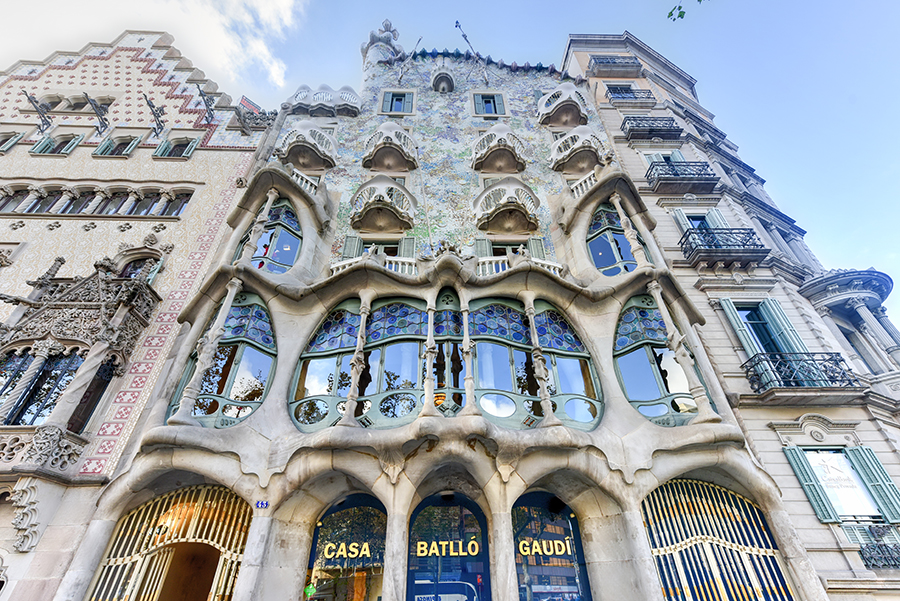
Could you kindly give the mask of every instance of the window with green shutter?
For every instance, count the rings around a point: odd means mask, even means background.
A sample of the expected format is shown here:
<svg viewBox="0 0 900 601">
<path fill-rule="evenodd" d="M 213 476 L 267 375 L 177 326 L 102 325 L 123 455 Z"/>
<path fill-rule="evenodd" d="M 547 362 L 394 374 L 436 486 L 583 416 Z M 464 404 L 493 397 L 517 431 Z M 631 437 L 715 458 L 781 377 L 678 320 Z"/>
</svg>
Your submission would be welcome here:
<svg viewBox="0 0 900 601">
<path fill-rule="evenodd" d="M 391 114 L 409 114 L 413 113 L 414 103 L 414 92 L 408 91 L 386 91 L 383 96 L 381 112 Z"/>
<path fill-rule="evenodd" d="M 473 99 L 474 107 L 476 115 L 493 116 L 499 116 L 506 115 L 505 105 L 502 93 L 473 93 Z"/>
</svg>

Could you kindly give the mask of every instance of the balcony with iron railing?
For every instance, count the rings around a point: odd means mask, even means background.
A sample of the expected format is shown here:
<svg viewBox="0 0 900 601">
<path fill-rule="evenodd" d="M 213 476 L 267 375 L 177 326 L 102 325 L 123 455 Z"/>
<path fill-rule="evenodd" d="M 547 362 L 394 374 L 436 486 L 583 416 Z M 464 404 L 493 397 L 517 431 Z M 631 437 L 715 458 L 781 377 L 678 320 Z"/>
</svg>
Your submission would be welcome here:
<svg viewBox="0 0 900 601">
<path fill-rule="evenodd" d="M 538 103 L 537 117 L 542 125 L 568 127 L 587 124 L 587 100 L 572 82 L 564 82 L 550 93 L 541 97 Z"/>
<path fill-rule="evenodd" d="M 767 393 L 770 401 L 775 403 L 814 402 L 820 403 L 847 398 L 845 393 L 858 394 L 863 388 L 860 382 L 848 366 L 840 353 L 778 353 L 758 353 L 742 365 L 751 388 L 755 394 L 761 395 Z"/>
<path fill-rule="evenodd" d="M 531 189 L 515 177 L 507 177 L 486 188 L 473 202 L 476 219 L 476 224 L 479 229 L 498 233 L 519 234 L 529 233 L 537 230 L 539 225 L 536 214 L 537 209 L 540 203 L 537 197 Z"/>
<path fill-rule="evenodd" d="M 667 161 L 654 161 L 650 166 L 645 176 L 654 193 L 681 193 L 705 194 L 712 192 L 720 180 L 709 164 L 705 162 Z"/>
<path fill-rule="evenodd" d="M 408 230 L 413 227 L 413 215 L 417 204 L 414 196 L 402 185 L 386 175 L 378 175 L 362 185 L 351 199 L 352 212 L 350 222 L 352 228 L 362 231 L 397 232 Z"/>
<path fill-rule="evenodd" d="M 301 121 L 285 136 L 281 144 L 275 151 L 276 156 L 298 169 L 316 170 L 333 168 L 336 162 L 337 150 L 337 143 L 333 138 L 310 121 Z"/>
<path fill-rule="evenodd" d="M 770 252 L 762 243 L 754 230 L 749 228 L 694 228 L 686 231 L 679 242 L 684 258 L 694 267 L 704 262 L 709 267 L 721 262 L 725 268 L 734 263 L 738 263 L 744 266 L 762 261 Z"/>
<path fill-rule="evenodd" d="M 627 88 L 612 87 L 607 90 L 606 97 L 610 104 L 617 107 L 640 107 L 649 108 L 656 105 L 656 98 L 650 90 Z"/>
<path fill-rule="evenodd" d="M 684 131 L 672 117 L 659 117 L 627 116 L 623 119 L 621 130 L 625 135 L 628 140 L 640 140 L 658 138 L 666 140 L 671 139 L 678 139 Z"/>
<path fill-rule="evenodd" d="M 593 169 L 593 167 L 603 162 L 604 157 L 612 152 L 609 146 L 588 126 L 577 126 L 566 135 L 558 140 L 551 146 L 550 165 L 553 170 L 569 174 L 582 174 Z"/>
<path fill-rule="evenodd" d="M 365 152 L 362 163 L 364 168 L 382 171 L 409 171 L 417 168 L 417 145 L 415 141 L 402 127 L 392 122 L 386 122 L 379 126 L 375 132 L 365 141 Z"/>
<path fill-rule="evenodd" d="M 525 169 L 525 145 L 519 137 L 514 134 L 509 126 L 504 123 L 498 123 L 489 129 L 481 136 L 476 141 L 473 147 L 472 169 L 494 173 L 516 173 Z"/>
<path fill-rule="evenodd" d="M 612 76 L 627 77 L 637 77 L 641 74 L 642 64 L 635 56 L 603 55 L 591 55 L 588 65 L 587 72 L 587 77 L 608 77 Z"/>
</svg>

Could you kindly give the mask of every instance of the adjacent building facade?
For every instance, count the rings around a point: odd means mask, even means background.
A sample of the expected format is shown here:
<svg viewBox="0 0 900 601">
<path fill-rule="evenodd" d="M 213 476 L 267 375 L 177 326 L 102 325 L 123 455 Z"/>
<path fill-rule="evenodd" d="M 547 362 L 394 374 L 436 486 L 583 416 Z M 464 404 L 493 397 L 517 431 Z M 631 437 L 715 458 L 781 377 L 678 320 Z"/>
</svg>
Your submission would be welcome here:
<svg viewBox="0 0 900 601">
<path fill-rule="evenodd" d="M 279 599 L 354 600 L 826 599 L 887 598 L 900 593 L 897 407 L 900 335 L 882 309 L 893 281 L 876 270 L 824 270 L 802 239 L 805 232 L 777 207 L 695 94 L 694 79 L 631 35 L 571 35 L 560 67 L 507 64 L 462 51 L 405 52 L 388 20 L 362 44 L 362 87 L 301 87 L 274 113 L 252 114 L 234 106 L 159 33 L 128 32 L 113 43 L 14 66 L 0 81 L 0 219 L 4 313 L 0 446 L 2 599 Z"/>
</svg>

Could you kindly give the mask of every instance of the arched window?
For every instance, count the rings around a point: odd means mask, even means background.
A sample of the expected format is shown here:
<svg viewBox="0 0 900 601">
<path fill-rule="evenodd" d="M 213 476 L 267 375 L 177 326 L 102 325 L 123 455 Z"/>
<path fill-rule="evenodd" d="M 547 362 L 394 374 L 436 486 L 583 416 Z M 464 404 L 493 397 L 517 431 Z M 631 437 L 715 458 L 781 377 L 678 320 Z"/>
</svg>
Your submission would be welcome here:
<svg viewBox="0 0 900 601">
<path fill-rule="evenodd" d="M 257 243 L 256 248 L 252 256 L 252 264 L 258 269 L 278 274 L 284 273 L 294 265 L 299 254 L 302 244 L 302 234 L 298 219 L 288 199 L 282 198 L 275 202 L 269 212 L 267 221 L 262 234 Z M 251 236 L 252 225 L 243 236 L 234 258 L 239 258 Z"/>
<path fill-rule="evenodd" d="M 305 599 L 336 601 L 375 600 L 382 596 L 386 523 L 386 512 L 382 504 L 375 498 L 365 494 L 353 494 L 334 504 L 317 523 L 310 556 L 306 584 L 304 588 Z"/>
<path fill-rule="evenodd" d="M 609 204 L 601 204 L 595 211 L 588 229 L 587 240 L 589 254 L 595 266 L 606 276 L 613 276 L 623 272 L 633 271 L 637 265 L 636 260 L 632 254 L 630 245 L 624 234 L 619 215 L 615 208 Z"/>
<path fill-rule="evenodd" d="M 747 499 L 719 486 L 695 480 L 673 480 L 654 490 L 642 503 L 642 512 L 664 599 L 687 601 L 718 599 L 739 599 L 751 601 L 792 601 L 794 597 L 784 569 L 783 562 L 765 517 L 759 508 Z"/>
<path fill-rule="evenodd" d="M 13 351 L 9 351 L 0 363 L 0 406 L 6 401 L 25 372 L 31 363 L 34 357 L 30 354 L 26 352 L 22 352 L 19 356 Z"/>
<path fill-rule="evenodd" d="M 366 323 L 363 370 L 359 379 L 357 417 L 365 427 L 394 427 L 415 419 L 424 397 L 425 343 L 428 336 L 428 318 L 424 301 L 409 299 L 387 299 L 374 304 Z M 488 299 L 472 303 L 469 318 L 469 335 L 475 346 L 473 365 L 477 403 L 490 418 L 508 427 L 535 427 L 543 417 L 533 359 L 530 326 L 523 307 L 515 301 Z M 301 358 L 291 412 L 301 429 L 312 430 L 333 425 L 340 419 L 351 383 L 351 364 L 360 322 L 357 300 L 342 303 L 324 321 Z M 564 317 L 548 304 L 537 301 L 535 323 L 546 364 L 551 373 L 549 391 L 559 409 L 557 415 L 572 427 L 586 429 L 593 426 L 601 416 L 602 407 L 589 356 L 584 346 Z M 454 415 L 465 404 L 462 314 L 455 293 L 441 292 L 435 312 L 435 339 L 437 351 L 433 365 L 436 404 L 446 415 Z"/>
<path fill-rule="evenodd" d="M 147 282 L 148 284 L 152 284 L 162 265 L 162 261 L 160 259 L 149 257 L 145 257 L 133 260 L 126 264 L 120 273 L 118 277 L 132 279 L 138 275 L 148 260 L 149 261 L 154 261 L 155 265 L 151 269 L 148 275 Z"/>
<path fill-rule="evenodd" d="M 80 400 L 68 422 L 67 428 L 70 432 L 81 433 L 92 415 L 97 405 L 102 398 L 110 382 L 114 376 L 117 368 L 115 357 L 111 357 L 98 368 L 97 372 Z"/>
<path fill-rule="evenodd" d="M 487 526 L 484 514 L 477 504 L 460 493 L 445 493 L 426 498 L 414 511 L 410 519 L 407 599 L 412 600 L 427 598 L 436 600 L 475 601 L 491 598 Z"/>
<path fill-rule="evenodd" d="M 216 486 L 195 486 L 165 494 L 134 509 L 119 520 L 106 554 L 99 568 L 91 599 L 110 601 L 123 601 L 135 599 L 230 599 L 241 563 L 252 515 L 249 505 L 227 488 Z"/>
<path fill-rule="evenodd" d="M 547 601 L 563 599 L 579 599 L 583 601 L 592 601 L 577 519 L 571 509 L 557 497 L 547 492 L 535 492 L 523 495 L 516 503 L 512 512 L 512 523 L 516 553 L 516 566 L 520 599 L 530 599 L 534 601 Z"/>
<path fill-rule="evenodd" d="M 43 423 L 54 409 L 58 400 L 74 377 L 77 370 L 83 362 L 83 358 L 73 350 L 68 354 L 55 355 L 48 358 L 37 376 L 31 383 L 27 391 L 10 412 L 6 419 L 6 425 L 39 425 Z"/>
<path fill-rule="evenodd" d="M 614 352 L 616 368 L 627 397 L 640 413 L 659 425 L 668 426 L 682 425 L 694 417 L 697 411 L 684 371 L 676 361 L 674 354 L 666 345 L 668 333 L 661 312 L 650 295 L 640 295 L 631 298 L 626 304 L 619 317 L 614 342 Z"/>
<path fill-rule="evenodd" d="M 269 314 L 261 298 L 251 293 L 239 293 L 235 298 L 226 318 L 224 326 L 225 332 L 214 355 L 213 364 L 202 379 L 200 392 L 192 414 L 204 425 L 219 428 L 228 427 L 242 421 L 258 408 L 264 399 L 268 383 L 275 367 L 276 344 Z M 186 372 L 179 390 L 174 397 L 177 403 L 186 384 L 195 370 L 193 364 Z"/>
</svg>

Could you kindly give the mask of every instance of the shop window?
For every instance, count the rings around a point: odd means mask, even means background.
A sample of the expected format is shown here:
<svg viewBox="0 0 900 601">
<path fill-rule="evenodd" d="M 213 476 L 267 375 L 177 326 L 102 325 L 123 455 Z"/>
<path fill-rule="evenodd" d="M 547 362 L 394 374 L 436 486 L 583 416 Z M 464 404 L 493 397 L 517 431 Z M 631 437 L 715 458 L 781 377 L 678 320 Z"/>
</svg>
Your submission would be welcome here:
<svg viewBox="0 0 900 601">
<path fill-rule="evenodd" d="M 433 599 L 463 601 L 478 601 L 491 598 L 487 526 L 483 512 L 473 501 L 458 493 L 446 493 L 426 498 L 414 511 L 410 520 L 407 590 L 407 599 Z"/>
<path fill-rule="evenodd" d="M 393 427 L 415 418 L 424 398 L 424 344 L 428 334 L 428 318 L 423 301 L 404 299 L 375 302 L 366 322 L 363 371 L 359 377 L 357 415 L 363 425 L 374 427 Z M 473 365 L 477 403 L 487 415 L 510 427 L 535 427 L 543 417 L 534 362 L 530 326 L 521 306 L 513 301 L 483 300 L 470 304 L 469 337 L 475 344 Z M 361 321 L 355 301 L 342 304 L 328 316 L 301 357 L 291 412 L 300 427 L 316 429 L 339 421 L 351 383 L 350 366 Z M 550 376 L 549 390 L 558 414 L 574 426 L 590 427 L 600 416 L 602 405 L 591 362 L 582 342 L 566 319 L 548 304 L 537 301 L 535 323 Z M 433 365 L 436 404 L 445 414 L 453 415 L 465 405 L 462 315 L 454 293 L 443 290 L 435 313 L 434 330 L 437 352 Z"/>
<path fill-rule="evenodd" d="M 31 147 L 30 152 L 36 155 L 68 155 L 75 149 L 84 138 L 84 134 L 64 134 L 56 136 L 46 136 Z"/>
<path fill-rule="evenodd" d="M 72 380 L 83 361 L 81 356 L 73 352 L 68 355 L 56 355 L 48 358 L 27 391 L 10 412 L 6 419 L 6 425 L 19 425 L 34 426 L 42 424 L 54 409 L 59 398 Z"/>
<path fill-rule="evenodd" d="M 224 326 L 225 331 L 214 356 L 212 364 L 201 381 L 200 390 L 192 415 L 204 426 L 219 428 L 229 427 L 245 419 L 261 405 L 275 367 L 276 345 L 270 316 L 261 298 L 252 293 L 239 293 L 228 311 Z M 173 414 L 181 397 L 184 386 L 193 374 L 194 366 L 193 361 L 186 371 L 170 409 Z"/>
<path fill-rule="evenodd" d="M 687 378 L 682 368 L 675 360 L 674 353 L 666 345 L 668 334 L 662 315 L 653 298 L 647 295 L 634 296 L 627 302 L 620 315 L 616 330 L 613 349 L 616 369 L 627 397 L 633 406 L 643 415 L 658 425 L 673 426 L 685 423 L 696 415 L 697 407 L 690 393 Z"/>
<path fill-rule="evenodd" d="M 631 251 L 631 246 L 624 234 L 619 215 L 615 208 L 608 204 L 603 204 L 596 209 L 593 215 L 588 229 L 587 242 L 589 254 L 596 268 L 600 270 L 603 275 L 612 276 L 625 272 L 630 272 L 637 268 L 637 263 Z"/>
<path fill-rule="evenodd" d="M 307 601 L 353 601 L 381 599 L 383 586 L 386 515 L 384 507 L 378 500 L 368 495 L 354 494 L 334 504 L 317 523 L 312 545 L 304 594 Z"/>
<path fill-rule="evenodd" d="M 194 138 L 177 138 L 166 140 L 159 144 L 153 154 L 153 158 L 162 158 L 185 159 L 189 158 L 193 153 L 201 141 L 201 136 Z"/>
<path fill-rule="evenodd" d="M 387 114 L 413 114 L 415 106 L 415 95 L 414 91 L 385 91 L 383 94 L 381 112 Z"/>
<path fill-rule="evenodd" d="M 663 598 L 669 601 L 703 601 L 711 599 L 738 599 L 750 601 L 793 601 L 795 597 L 790 582 L 782 567 L 784 562 L 762 510 L 750 501 L 724 488 L 696 480 L 673 480 L 654 490 L 641 504 L 644 523 L 657 570 Z"/>
<path fill-rule="evenodd" d="M 572 510 L 558 498 L 545 491 L 525 494 L 517 501 L 512 511 L 512 523 L 516 553 L 515 557 L 518 582 L 519 598 L 535 601 L 558 601 L 562 599 L 578 599 L 582 601 L 591 601 L 592 597 L 587 575 L 577 518 Z"/>
<path fill-rule="evenodd" d="M 108 549 L 95 577 L 93 591 L 89 598 L 107 601 L 123 601 L 135 599 L 230 599 L 241 564 L 252 515 L 249 505 L 228 489 L 217 486 L 196 486 L 175 491 L 156 498 L 132 510 L 119 520 Z"/>
<path fill-rule="evenodd" d="M 280 199 L 271 207 L 263 232 L 258 241 L 251 260 L 252 264 L 258 269 L 272 273 L 279 274 L 287 272 L 295 263 L 302 247 L 302 234 L 298 219 L 288 199 Z M 243 237 L 235 255 L 235 259 L 241 256 L 244 247 L 249 240 L 253 228 L 252 224 Z"/>
</svg>

